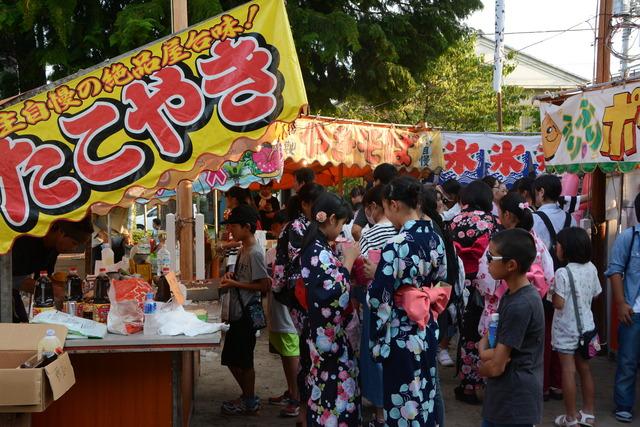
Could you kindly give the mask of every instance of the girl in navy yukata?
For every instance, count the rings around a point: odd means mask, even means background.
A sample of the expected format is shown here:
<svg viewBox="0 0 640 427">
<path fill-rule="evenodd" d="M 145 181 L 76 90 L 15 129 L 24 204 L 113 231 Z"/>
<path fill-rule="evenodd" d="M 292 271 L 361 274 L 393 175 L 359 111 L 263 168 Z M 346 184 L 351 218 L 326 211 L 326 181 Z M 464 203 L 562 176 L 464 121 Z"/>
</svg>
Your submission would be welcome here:
<svg viewBox="0 0 640 427">
<path fill-rule="evenodd" d="M 432 427 L 436 425 L 436 417 L 434 401 L 436 393 L 436 356 L 438 348 L 438 332 L 437 315 L 446 308 L 452 287 L 438 283 L 446 277 L 446 261 L 444 244 L 430 221 L 421 220 L 417 207 L 422 184 L 408 175 L 394 179 L 383 192 L 383 202 L 386 216 L 399 231 L 398 235 L 390 240 L 382 251 L 382 256 L 369 292 L 369 304 L 371 311 L 371 349 L 373 357 L 383 365 L 385 421 L 388 426 Z"/>
<path fill-rule="evenodd" d="M 339 235 L 345 222 L 349 220 L 352 214 L 350 206 L 335 194 L 325 193 L 318 197 L 313 206 L 311 220 L 302 245 L 301 274 L 306 286 L 307 315 L 303 334 L 306 338 L 311 364 L 305 373 L 306 386 L 310 393 L 307 402 L 307 426 L 355 427 L 360 425 L 360 391 L 358 385 L 358 371 L 355 346 L 360 337 L 351 334 L 356 316 L 350 301 L 350 291 L 351 287 L 349 273 L 360 251 L 358 245 L 344 250 L 344 262 L 340 261 L 330 245 Z"/>
</svg>

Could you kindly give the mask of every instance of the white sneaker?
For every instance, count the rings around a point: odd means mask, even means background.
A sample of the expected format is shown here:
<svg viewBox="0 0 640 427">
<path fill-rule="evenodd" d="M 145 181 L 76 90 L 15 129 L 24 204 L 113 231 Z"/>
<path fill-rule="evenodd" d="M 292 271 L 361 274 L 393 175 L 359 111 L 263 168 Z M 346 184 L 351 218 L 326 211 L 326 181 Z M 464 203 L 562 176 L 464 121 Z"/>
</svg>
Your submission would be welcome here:
<svg viewBox="0 0 640 427">
<path fill-rule="evenodd" d="M 451 358 L 447 350 L 445 349 L 441 349 L 438 351 L 438 355 L 437 357 L 440 364 L 444 367 L 451 367 L 455 365 L 454 361 Z"/>
</svg>

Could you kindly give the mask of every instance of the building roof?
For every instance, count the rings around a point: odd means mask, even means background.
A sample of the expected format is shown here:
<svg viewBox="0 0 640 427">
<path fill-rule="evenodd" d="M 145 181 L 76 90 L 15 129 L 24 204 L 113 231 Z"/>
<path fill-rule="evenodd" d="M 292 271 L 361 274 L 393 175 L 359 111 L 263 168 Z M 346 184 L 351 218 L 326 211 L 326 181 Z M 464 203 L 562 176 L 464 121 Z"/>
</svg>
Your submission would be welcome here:
<svg viewBox="0 0 640 427">
<path fill-rule="evenodd" d="M 504 78 L 503 84 L 507 86 L 518 86 L 529 89 L 540 90 L 560 90 L 573 88 L 584 85 L 590 82 L 590 79 L 582 77 L 547 63 L 539 59 L 504 45 L 505 55 L 515 51 L 515 58 L 511 61 L 516 64 L 514 71 Z M 493 62 L 493 58 L 495 46 L 494 40 L 480 34 L 478 34 L 475 49 L 477 54 L 484 57 L 487 62 Z"/>
</svg>

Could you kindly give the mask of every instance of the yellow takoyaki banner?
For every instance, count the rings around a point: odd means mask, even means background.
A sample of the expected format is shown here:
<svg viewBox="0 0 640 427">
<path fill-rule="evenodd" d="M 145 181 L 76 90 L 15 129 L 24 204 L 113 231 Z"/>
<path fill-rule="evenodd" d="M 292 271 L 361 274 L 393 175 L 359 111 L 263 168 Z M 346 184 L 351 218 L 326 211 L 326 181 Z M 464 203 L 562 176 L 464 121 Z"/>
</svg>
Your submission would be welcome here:
<svg viewBox="0 0 640 427">
<path fill-rule="evenodd" d="M 21 234 L 44 235 L 53 221 L 63 218 L 79 221 L 93 204 L 117 205 L 125 195 L 138 189 L 173 188 L 183 179 L 195 179 L 202 170 L 217 170 L 225 160 L 238 161 L 246 151 L 286 137 L 289 127 L 307 101 L 299 65 L 283 0 L 256 0 L 86 71 L 13 100 L 0 111 L 0 253 L 6 253 L 15 237 Z"/>
<path fill-rule="evenodd" d="M 547 168 L 553 171 L 584 171 L 589 172 L 598 167 L 605 171 L 626 171 L 636 168 L 640 161 L 638 146 L 640 135 L 640 80 L 605 89 L 588 91 L 568 97 L 559 106 L 545 101 L 540 103 L 542 146 Z"/>
</svg>

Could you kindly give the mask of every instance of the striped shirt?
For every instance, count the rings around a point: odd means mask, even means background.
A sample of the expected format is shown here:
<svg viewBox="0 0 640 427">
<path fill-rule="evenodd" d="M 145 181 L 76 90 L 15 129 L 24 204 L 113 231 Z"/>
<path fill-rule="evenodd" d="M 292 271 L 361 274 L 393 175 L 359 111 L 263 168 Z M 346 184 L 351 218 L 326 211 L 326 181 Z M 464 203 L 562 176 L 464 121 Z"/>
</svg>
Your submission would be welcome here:
<svg viewBox="0 0 640 427">
<path fill-rule="evenodd" d="M 368 250 L 374 250 L 381 249 L 385 246 L 389 239 L 397 235 L 398 232 L 389 220 L 376 224 L 363 232 L 360 241 L 360 246 L 363 257 L 368 258 Z"/>
</svg>

